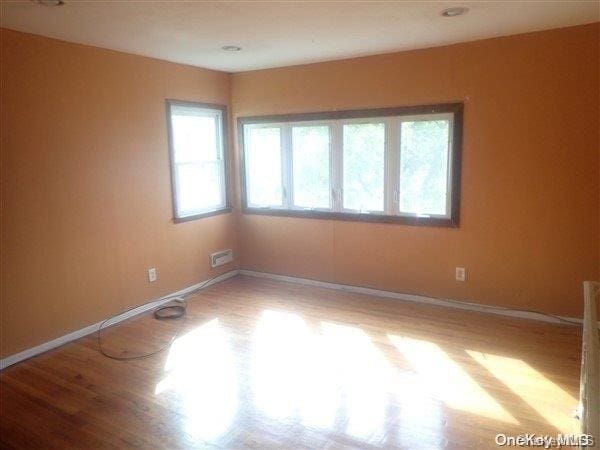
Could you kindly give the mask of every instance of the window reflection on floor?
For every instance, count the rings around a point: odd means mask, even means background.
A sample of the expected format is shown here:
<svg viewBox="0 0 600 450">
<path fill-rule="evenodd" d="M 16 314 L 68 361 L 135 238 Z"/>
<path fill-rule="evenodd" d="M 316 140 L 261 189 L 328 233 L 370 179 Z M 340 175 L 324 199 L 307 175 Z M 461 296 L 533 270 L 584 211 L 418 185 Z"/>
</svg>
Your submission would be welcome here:
<svg viewBox="0 0 600 450">
<path fill-rule="evenodd" d="M 352 437 L 383 439 L 384 425 L 388 389 L 391 381 L 391 369 L 383 356 L 379 353 L 366 334 L 359 328 L 324 322 L 317 330 L 311 331 L 300 317 L 293 314 L 265 310 L 257 326 L 254 339 L 253 391 L 256 405 L 262 412 L 272 418 L 283 419 L 297 418 L 303 425 L 320 428 L 332 428 L 336 419 L 346 423 L 346 432 Z"/>
<path fill-rule="evenodd" d="M 444 431 L 445 421 L 443 410 L 443 401 L 432 397 L 429 386 L 418 374 L 410 372 L 401 372 L 394 384 L 395 393 L 399 401 L 397 436 L 396 437 L 400 447 L 414 449 L 419 448 L 436 449 L 445 447 Z"/>
<path fill-rule="evenodd" d="M 266 417 L 284 425 L 299 425 L 311 430 L 333 431 L 357 442 L 414 448 L 441 448 L 446 445 L 444 427 L 450 410 L 509 426 L 521 425 L 517 419 L 469 374 L 444 349 L 433 342 L 379 332 L 377 342 L 359 326 L 323 321 L 308 322 L 298 314 L 265 309 L 260 315 L 253 329 L 247 337 L 251 340 L 244 351 L 232 348 L 227 329 L 217 318 L 177 338 L 171 347 L 165 367 L 166 376 L 156 385 L 155 395 L 171 395 L 183 406 L 185 430 L 190 436 L 207 441 L 221 437 L 239 420 Z M 576 400 L 522 360 L 466 350 L 467 354 L 489 371 L 551 424 L 562 430 L 570 419 L 565 412 L 546 407 L 539 399 L 549 395 L 554 403 L 576 405 Z M 244 373 L 238 373 L 237 367 L 245 367 Z M 242 363 L 234 358 L 245 358 Z"/>
<path fill-rule="evenodd" d="M 236 411 L 237 405 L 237 378 L 233 354 L 227 342 L 227 337 L 218 320 L 214 319 L 176 339 L 170 349 L 165 368 L 167 375 L 156 386 L 155 395 L 168 391 L 174 393 L 182 404 L 185 417 L 185 431 L 194 438 L 206 440 L 216 438 L 227 430 Z"/>
<path fill-rule="evenodd" d="M 270 417 L 278 419 L 284 419 L 299 413 L 300 406 L 310 393 L 306 381 L 310 379 L 309 367 L 306 363 L 314 347 L 311 335 L 303 320 L 297 315 L 272 311 L 265 311 L 258 322 L 254 336 L 254 342 L 252 372 L 252 388 L 254 396 L 254 403 L 260 411 Z"/>
<path fill-rule="evenodd" d="M 369 337 L 360 328 L 326 322 L 322 322 L 322 326 L 324 348 L 328 350 L 331 369 L 335 375 L 338 384 L 342 392 L 347 422 L 346 432 L 353 437 L 379 441 L 384 438 L 385 426 L 385 416 L 387 405 L 387 394 L 390 389 L 393 376 L 391 367 L 384 357 L 371 341 Z"/>
</svg>

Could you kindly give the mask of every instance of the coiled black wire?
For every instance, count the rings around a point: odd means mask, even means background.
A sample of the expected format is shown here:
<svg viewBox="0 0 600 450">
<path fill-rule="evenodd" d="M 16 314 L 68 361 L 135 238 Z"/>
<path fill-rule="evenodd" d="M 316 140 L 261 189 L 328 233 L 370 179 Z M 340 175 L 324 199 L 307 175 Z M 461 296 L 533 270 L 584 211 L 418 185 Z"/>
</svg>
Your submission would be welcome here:
<svg viewBox="0 0 600 450">
<path fill-rule="evenodd" d="M 103 347 L 102 336 L 102 332 L 105 328 L 105 325 L 116 317 L 131 311 L 140 307 L 139 305 L 131 308 L 116 315 L 110 317 L 103 321 L 100 325 L 97 332 L 97 339 L 98 349 L 101 354 L 110 359 L 122 361 L 142 359 L 153 356 L 160 353 L 169 348 L 179 335 L 183 328 L 187 312 L 187 302 L 185 298 L 196 293 L 202 289 L 209 283 L 219 277 L 215 276 L 205 281 L 194 290 L 181 296 L 177 296 L 166 299 L 166 303 L 159 306 L 153 311 L 153 317 L 157 320 L 168 320 L 181 319 L 179 326 L 174 334 L 168 342 L 158 350 L 139 355 L 117 355 L 107 352 Z"/>
<path fill-rule="evenodd" d="M 101 333 L 105 324 L 117 316 L 128 312 L 139 307 L 137 306 L 131 308 L 114 316 L 110 317 L 103 321 L 99 327 L 97 334 L 98 349 L 101 354 L 111 359 L 122 361 L 140 359 L 156 355 L 169 348 L 178 336 L 183 328 L 187 310 L 187 303 L 185 298 L 196 293 L 205 287 L 209 283 L 219 277 L 217 276 L 209 279 L 204 282 L 197 288 L 183 296 L 172 297 L 164 304 L 155 309 L 153 315 L 156 320 L 163 320 L 182 319 L 180 325 L 170 341 L 158 350 L 148 353 L 140 355 L 114 355 L 107 352 L 103 349 Z M 488 305 L 480 305 L 489 310 L 523 312 L 533 313 L 539 315 L 553 318 L 563 323 L 567 323 L 573 325 L 581 325 L 581 323 L 552 314 L 529 309 L 514 308 Z M 600 295 L 599 290 L 595 295 Z"/>
</svg>

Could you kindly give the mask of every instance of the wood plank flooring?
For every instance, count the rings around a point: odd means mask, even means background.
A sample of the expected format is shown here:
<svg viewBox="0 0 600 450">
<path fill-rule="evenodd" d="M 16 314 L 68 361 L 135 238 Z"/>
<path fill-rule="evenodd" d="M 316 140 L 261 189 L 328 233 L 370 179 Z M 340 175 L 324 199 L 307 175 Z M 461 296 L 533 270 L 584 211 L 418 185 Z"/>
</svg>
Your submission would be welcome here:
<svg viewBox="0 0 600 450">
<path fill-rule="evenodd" d="M 145 314 L 103 332 L 104 349 L 115 354 L 135 355 L 164 346 L 181 325 L 181 332 L 168 350 L 153 357 L 124 362 L 108 359 L 98 352 L 95 334 L 8 368 L 0 374 L 0 442 L 3 448 L 276 448 L 495 448 L 495 434 L 517 435 L 527 433 L 546 435 L 576 431 L 572 411 L 577 406 L 581 334 L 579 328 L 416 304 L 282 282 L 240 276 L 214 286 L 189 299 L 186 321 L 160 322 Z"/>
</svg>

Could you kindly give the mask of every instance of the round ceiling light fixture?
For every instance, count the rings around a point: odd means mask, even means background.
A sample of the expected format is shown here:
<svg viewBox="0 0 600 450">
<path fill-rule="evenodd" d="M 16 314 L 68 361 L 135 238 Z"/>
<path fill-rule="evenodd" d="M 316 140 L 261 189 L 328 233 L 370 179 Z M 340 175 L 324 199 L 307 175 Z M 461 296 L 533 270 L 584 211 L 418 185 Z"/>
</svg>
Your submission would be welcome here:
<svg viewBox="0 0 600 450">
<path fill-rule="evenodd" d="M 468 8 L 464 7 L 453 7 L 442 10 L 440 13 L 441 16 L 446 17 L 455 17 L 460 16 L 466 14 L 469 10 Z"/>
<path fill-rule="evenodd" d="M 242 47 L 237 46 L 233 45 L 225 45 L 227 46 L 223 46 L 222 49 L 223 51 L 232 52 L 238 52 L 242 50 Z"/>
</svg>

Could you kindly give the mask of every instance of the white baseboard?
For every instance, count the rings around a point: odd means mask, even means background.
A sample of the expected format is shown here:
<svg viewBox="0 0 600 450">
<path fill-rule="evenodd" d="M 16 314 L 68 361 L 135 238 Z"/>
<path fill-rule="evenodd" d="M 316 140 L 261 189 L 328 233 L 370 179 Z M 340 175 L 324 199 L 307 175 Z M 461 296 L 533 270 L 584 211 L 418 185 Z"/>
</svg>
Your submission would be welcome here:
<svg viewBox="0 0 600 450">
<path fill-rule="evenodd" d="M 479 304 L 448 299 L 440 299 L 420 295 L 408 294 L 391 291 L 387 291 L 364 287 L 326 282 L 312 279 L 281 275 L 242 269 L 238 271 L 242 275 L 265 278 L 299 284 L 319 287 L 369 295 L 399 300 L 433 305 L 465 310 L 496 314 L 501 315 L 535 320 L 552 323 L 564 323 L 561 319 L 582 324 L 582 319 L 569 317 L 548 315 L 531 311 L 525 311 L 501 308 Z"/>
<path fill-rule="evenodd" d="M 68 334 L 4 358 L 0 360 L 0 370 L 19 362 L 55 348 L 90 334 L 95 333 L 104 322 L 106 326 L 113 325 L 134 316 L 152 309 L 167 302 L 173 297 L 185 295 L 202 287 L 207 287 L 238 275 L 239 270 L 235 269 L 211 279 L 200 282 L 141 305 L 138 307 L 111 318 L 107 321 L 105 319 L 96 323 Z"/>
<path fill-rule="evenodd" d="M 299 277 L 287 276 L 242 269 L 235 269 L 207 281 L 203 281 L 144 304 L 114 317 L 105 323 L 105 326 L 113 325 L 136 315 L 152 309 L 166 302 L 172 297 L 185 295 L 201 287 L 207 287 L 235 276 L 239 274 L 325 288 L 357 293 L 405 301 L 501 315 L 535 320 L 553 323 L 563 323 L 560 319 L 581 323 L 583 319 L 559 316 L 555 317 L 535 312 L 504 309 L 500 309 L 490 306 L 448 299 L 441 299 L 418 295 L 395 292 L 357 286 L 333 283 Z M 60 346 L 95 332 L 106 321 L 104 320 L 68 334 L 4 358 L 0 360 L 0 370 L 19 362 Z"/>
</svg>

